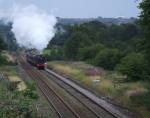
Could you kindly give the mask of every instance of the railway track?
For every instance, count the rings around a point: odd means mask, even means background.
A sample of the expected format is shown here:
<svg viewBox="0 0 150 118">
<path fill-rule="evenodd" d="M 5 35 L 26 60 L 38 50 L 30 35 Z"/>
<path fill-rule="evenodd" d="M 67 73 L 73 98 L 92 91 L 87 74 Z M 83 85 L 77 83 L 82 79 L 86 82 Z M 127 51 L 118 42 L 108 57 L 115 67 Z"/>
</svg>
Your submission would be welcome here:
<svg viewBox="0 0 150 118">
<path fill-rule="evenodd" d="M 21 57 L 20 61 L 22 66 L 29 75 L 29 76 L 35 80 L 39 88 L 48 101 L 54 109 L 59 118 L 87 118 L 86 117 L 87 113 L 89 116 L 88 118 L 126 118 L 128 117 L 121 117 L 115 114 L 115 115 L 110 112 L 102 107 L 101 107 L 86 96 L 71 86 L 67 84 L 56 76 L 45 71 L 41 71 L 37 70 L 32 67 L 27 63 L 25 61 L 23 57 Z M 49 83 L 55 83 L 55 86 L 59 87 L 70 95 L 74 100 L 75 101 L 82 106 L 81 108 L 78 109 L 73 107 L 73 105 L 67 103 L 60 95 L 56 93 L 56 90 L 52 87 L 51 87 Z M 79 109 L 84 110 L 85 109 L 84 113 L 80 113 Z M 83 106 L 85 108 L 81 109 Z M 88 112 L 85 112 L 86 110 Z M 52 82 L 49 82 L 50 81 Z M 84 114 L 85 113 L 85 116 Z"/>
<path fill-rule="evenodd" d="M 131 112 L 126 109 L 122 108 L 120 108 L 120 110 L 118 108 L 114 108 L 116 107 L 112 104 L 108 102 L 108 103 L 104 100 L 99 98 L 99 97 L 96 96 L 92 93 L 85 89 L 81 87 L 73 81 L 72 81 L 69 79 L 65 78 L 54 72 L 48 69 L 46 69 L 47 75 L 54 78 L 56 78 L 52 80 L 59 84 L 60 87 L 61 86 L 63 89 L 64 87 L 63 88 L 62 83 L 66 85 L 64 86 L 68 86 L 71 87 L 67 89 L 66 87 L 66 89 L 67 91 L 71 89 L 71 88 L 78 92 L 79 93 L 87 99 L 99 106 L 102 110 L 102 111 L 106 111 L 108 113 L 106 114 L 111 114 L 111 117 L 120 118 L 137 118 L 137 115 Z M 71 91 L 70 94 L 72 94 L 73 95 Z M 119 111 L 122 110 L 124 112 Z M 59 83 L 61 81 L 60 85 Z M 86 101 L 85 99 L 84 101 Z M 96 110 L 95 108 L 94 110 Z M 104 117 L 105 118 L 105 114 Z"/>
<path fill-rule="evenodd" d="M 39 74 L 31 67 L 23 61 L 22 62 L 20 58 L 20 61 L 22 66 L 32 79 L 34 79 L 38 87 L 41 91 L 48 101 L 52 106 L 56 112 L 56 114 L 57 114 L 59 118 L 79 118 L 81 117 L 77 114 L 75 112 L 60 96 L 51 88 L 42 80 L 44 78 Z"/>
<path fill-rule="evenodd" d="M 60 97 L 50 86 L 49 87 L 47 83 L 45 83 L 41 77 L 43 77 L 39 74 L 35 73 L 36 75 L 37 76 L 41 78 L 37 78 L 39 79 L 35 81 L 38 81 L 39 85 L 38 83 L 40 89 L 44 94 L 48 100 L 53 106 L 57 112 L 57 114 L 60 115 L 58 116 L 62 118 L 65 117 L 63 118 L 69 117 L 67 118 L 72 118 L 77 117 L 75 118 L 80 118 L 76 112 Z"/>
<path fill-rule="evenodd" d="M 116 116 L 115 116 L 102 108 L 96 104 L 87 97 L 82 94 L 72 87 L 60 80 L 54 76 L 50 74 L 47 72 L 43 71 L 44 75 L 45 76 L 46 76 L 52 80 L 63 89 L 70 95 L 72 96 L 85 107 L 98 118 L 116 118 Z M 40 70 L 39 73 L 41 73 Z"/>
</svg>

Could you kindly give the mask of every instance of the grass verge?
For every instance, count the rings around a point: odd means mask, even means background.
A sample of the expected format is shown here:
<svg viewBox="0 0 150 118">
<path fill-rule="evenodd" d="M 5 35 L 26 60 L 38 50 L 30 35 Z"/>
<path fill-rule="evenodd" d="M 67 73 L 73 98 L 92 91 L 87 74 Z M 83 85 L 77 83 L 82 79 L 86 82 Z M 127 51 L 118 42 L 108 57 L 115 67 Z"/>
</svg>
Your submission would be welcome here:
<svg viewBox="0 0 150 118">
<path fill-rule="evenodd" d="M 9 78 L 13 77 L 16 82 L 16 78 L 19 77 L 17 74 L 16 68 L 13 66 L 6 67 L 2 66 L 4 67 L 0 67 L 0 73 L 4 75 L 2 79 L 1 77 L 0 84 L 0 118 L 14 118 L 19 117 L 23 118 L 27 117 L 34 118 L 37 116 L 36 109 L 32 106 L 34 106 L 34 104 L 38 98 L 38 96 L 34 88 L 35 88 L 34 83 L 28 82 L 26 82 L 26 88 L 25 88 L 21 90 L 17 88 L 13 82 L 8 79 Z M 13 90 L 11 86 L 13 85 Z M 7 77 L 6 75 L 7 73 Z"/>
<path fill-rule="evenodd" d="M 115 72 L 111 72 L 105 71 L 99 68 L 94 67 L 88 64 L 86 64 L 82 62 L 72 62 L 56 61 L 52 61 L 48 63 L 48 68 L 52 69 L 60 74 L 61 74 L 66 77 L 70 78 L 76 81 L 106 97 L 110 98 L 112 100 L 116 103 L 134 111 L 140 113 L 143 118 L 149 118 L 150 116 L 150 104 L 149 100 L 150 96 L 148 87 L 149 85 L 149 83 L 142 81 L 133 82 L 129 82 L 123 81 L 127 78 Z M 92 70 L 99 70 L 99 73 L 97 74 L 91 74 L 91 72 L 93 73 L 97 72 Z M 98 83 L 94 83 L 94 80 L 99 80 L 99 82 Z"/>
</svg>

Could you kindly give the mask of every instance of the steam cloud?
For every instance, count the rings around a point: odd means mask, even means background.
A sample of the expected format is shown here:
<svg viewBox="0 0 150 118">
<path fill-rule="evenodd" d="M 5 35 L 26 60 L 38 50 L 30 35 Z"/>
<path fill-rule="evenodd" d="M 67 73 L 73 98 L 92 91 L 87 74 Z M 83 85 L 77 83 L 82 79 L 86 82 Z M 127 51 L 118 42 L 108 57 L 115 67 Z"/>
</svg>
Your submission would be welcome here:
<svg viewBox="0 0 150 118">
<path fill-rule="evenodd" d="M 47 46 L 50 40 L 51 40 L 55 33 L 55 31 L 54 27 L 57 21 L 55 17 L 52 15 L 47 14 L 47 13 L 42 10 L 38 8 L 34 5 L 31 5 L 23 7 L 21 6 L 15 5 L 13 8 L 12 13 L 9 14 L 9 18 L 8 19 L 13 22 L 12 29 L 12 31 L 15 35 L 17 42 L 20 46 L 23 46 L 27 48 L 35 48 L 41 51 Z"/>
</svg>

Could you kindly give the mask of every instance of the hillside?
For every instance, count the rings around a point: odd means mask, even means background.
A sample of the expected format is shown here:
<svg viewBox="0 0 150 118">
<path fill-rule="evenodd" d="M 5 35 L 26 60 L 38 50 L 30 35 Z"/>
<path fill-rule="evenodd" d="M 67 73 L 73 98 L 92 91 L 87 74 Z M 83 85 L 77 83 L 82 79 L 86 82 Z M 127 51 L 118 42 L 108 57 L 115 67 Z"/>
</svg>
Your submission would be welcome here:
<svg viewBox="0 0 150 118">
<path fill-rule="evenodd" d="M 120 24 L 133 23 L 138 19 L 134 18 L 121 18 L 123 17 L 115 18 L 105 18 L 101 17 L 95 18 L 63 18 L 57 17 L 58 21 L 58 23 L 66 25 L 79 24 L 80 24 L 92 21 L 98 21 L 108 25 L 115 24 Z"/>
</svg>

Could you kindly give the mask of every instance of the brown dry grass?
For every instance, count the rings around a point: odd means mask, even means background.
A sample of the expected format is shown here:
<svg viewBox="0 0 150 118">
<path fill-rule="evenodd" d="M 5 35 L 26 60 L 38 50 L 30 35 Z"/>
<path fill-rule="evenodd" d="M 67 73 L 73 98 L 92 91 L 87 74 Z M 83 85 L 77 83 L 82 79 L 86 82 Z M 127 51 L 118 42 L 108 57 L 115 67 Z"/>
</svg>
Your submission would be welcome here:
<svg viewBox="0 0 150 118">
<path fill-rule="evenodd" d="M 125 80 L 125 76 L 119 75 L 118 73 L 112 72 L 106 72 L 104 75 L 100 76 L 88 76 L 86 73 L 87 68 L 93 67 L 92 65 L 86 64 L 82 62 L 71 62 L 57 61 L 53 61 L 48 63 L 48 67 L 53 69 L 57 72 L 73 79 L 78 81 L 88 87 L 92 89 L 93 89 L 93 80 L 100 80 L 100 81 L 94 89 L 95 90 L 101 94 L 110 98 L 117 103 L 122 105 L 125 106 L 131 106 L 129 105 L 133 103 L 130 100 L 130 96 L 137 95 L 144 93 L 148 91 L 145 86 L 146 83 L 142 82 L 129 82 L 131 83 L 123 82 L 120 83 L 115 81 L 121 78 Z M 145 111 L 147 114 L 146 109 L 142 106 L 138 108 L 135 108 L 133 109 L 143 114 Z"/>
<path fill-rule="evenodd" d="M 20 91 L 22 91 L 26 89 L 27 87 L 24 81 L 18 76 L 8 76 L 8 79 L 12 82 L 19 82 L 17 86 L 17 89 Z"/>
<path fill-rule="evenodd" d="M 11 55 L 8 51 L 4 51 L 1 53 L 3 54 L 1 55 L 6 57 L 8 62 L 10 62 L 15 63 L 15 59 L 12 55 L 12 53 Z"/>
<path fill-rule="evenodd" d="M 17 72 L 17 70 L 15 66 L 1 66 L 0 69 L 0 73 L 4 73 L 2 74 L 7 75 L 9 80 L 13 82 L 20 82 L 17 86 L 17 87 L 19 91 L 22 91 L 26 89 L 26 85 L 24 81 L 20 78 Z"/>
<path fill-rule="evenodd" d="M 86 72 L 87 68 L 93 67 L 92 65 L 86 64 L 82 62 L 70 62 L 58 61 L 48 62 L 48 67 L 53 69 L 58 72 L 73 79 L 80 81 L 87 86 L 92 88 L 93 80 L 100 80 L 100 83 L 97 85 L 96 90 L 99 92 L 104 94 L 105 95 L 110 97 L 111 98 L 115 97 L 123 91 L 123 92 L 125 95 L 123 96 L 130 96 L 130 92 L 132 91 L 141 92 L 139 93 L 145 92 L 147 91 L 145 87 L 144 87 L 142 83 L 138 82 L 128 83 L 115 83 L 114 80 L 119 76 L 121 76 L 116 73 L 111 73 L 107 72 L 102 76 L 90 76 L 86 75 Z"/>
</svg>

